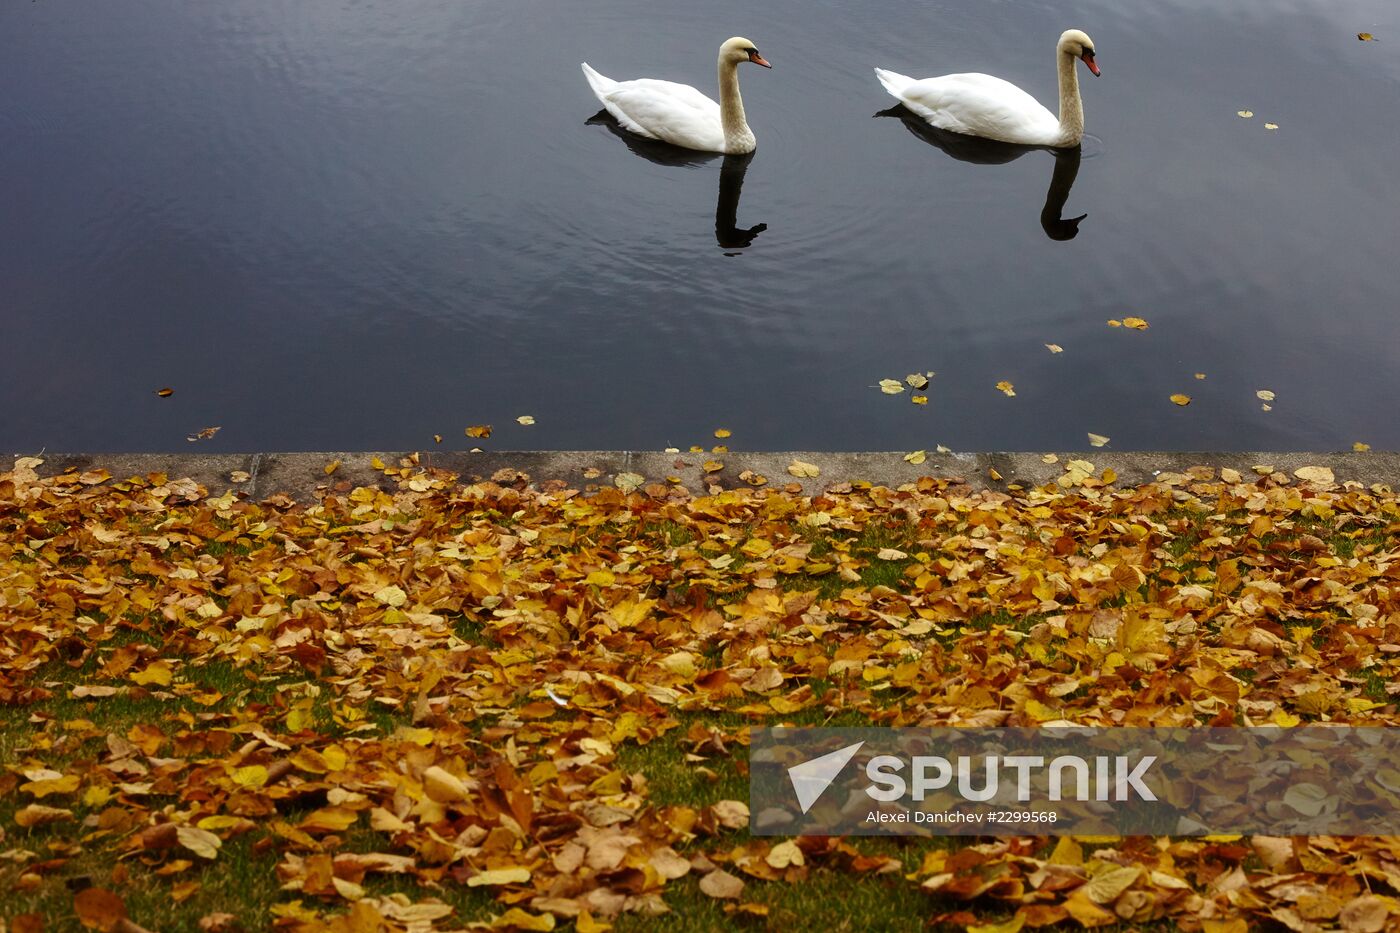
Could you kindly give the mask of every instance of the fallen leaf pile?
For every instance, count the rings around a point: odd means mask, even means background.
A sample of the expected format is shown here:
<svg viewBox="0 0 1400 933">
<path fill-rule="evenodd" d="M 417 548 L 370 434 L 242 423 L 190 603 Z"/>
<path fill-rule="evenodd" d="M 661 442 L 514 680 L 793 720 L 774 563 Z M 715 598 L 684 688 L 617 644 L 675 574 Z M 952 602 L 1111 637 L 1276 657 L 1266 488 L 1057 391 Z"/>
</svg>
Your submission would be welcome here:
<svg viewBox="0 0 1400 933">
<path fill-rule="evenodd" d="M 0 786 L 0 914 L 12 930 L 44 928 L 28 904 L 64 902 L 64 916 L 96 929 L 161 928 L 121 886 L 137 874 L 162 903 L 196 902 L 235 858 L 267 860 L 278 888 L 268 924 L 288 930 L 605 929 L 622 915 L 664 915 L 678 885 L 694 885 L 739 922 L 765 923 L 774 891 L 832 873 L 919 892 L 928 918 L 977 929 L 1164 924 L 1218 933 L 1270 923 L 1294 930 L 1381 930 L 1400 926 L 1400 840 L 1389 838 L 1009 838 L 914 845 L 910 862 L 835 838 L 749 838 L 747 806 L 735 799 L 662 801 L 654 775 L 625 763 L 653 743 L 673 743 L 694 775 L 745 765 L 746 723 L 823 722 L 836 715 L 887 725 L 1029 725 L 1062 720 L 1101 725 L 1400 723 L 1400 502 L 1390 490 L 1338 484 L 1328 470 L 1191 471 L 1124 488 L 1088 461 L 1071 460 L 1057 483 L 1010 491 L 976 491 L 956 480 L 928 478 L 898 489 L 843 482 L 809 497 L 777 484 L 699 495 L 631 473 L 582 490 L 513 473 L 469 486 L 406 461 L 383 468 L 383 488 L 352 488 L 330 476 L 320 499 L 251 499 L 159 474 L 120 479 L 99 470 L 41 478 L 31 458 L 0 474 L 0 711 L 7 711 Z M 236 896 L 199 920 L 205 929 L 233 929 Z M 463 916 L 457 891 L 480 896 L 484 913 Z M 816 477 L 815 466 L 794 461 L 790 473 Z"/>
</svg>

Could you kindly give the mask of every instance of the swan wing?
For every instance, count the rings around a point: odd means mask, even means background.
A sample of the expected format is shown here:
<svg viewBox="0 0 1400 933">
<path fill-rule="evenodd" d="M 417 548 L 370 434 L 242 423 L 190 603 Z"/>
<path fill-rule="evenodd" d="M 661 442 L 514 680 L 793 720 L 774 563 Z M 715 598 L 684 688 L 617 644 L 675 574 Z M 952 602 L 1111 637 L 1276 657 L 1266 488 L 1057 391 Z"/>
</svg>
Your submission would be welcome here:
<svg viewBox="0 0 1400 933">
<path fill-rule="evenodd" d="M 610 83 L 602 88 L 589 75 L 590 81 L 600 102 L 627 130 L 646 137 L 693 149 L 720 152 L 724 151 L 724 139 L 719 105 L 692 86 L 656 79 L 640 79 Z"/>
<path fill-rule="evenodd" d="M 1059 119 L 1029 94 L 1007 81 L 983 74 L 970 73 L 949 75 L 913 81 L 902 87 L 897 96 L 912 110 L 940 129 L 1014 143 L 1030 145 L 1053 145 L 1060 137 Z"/>
</svg>

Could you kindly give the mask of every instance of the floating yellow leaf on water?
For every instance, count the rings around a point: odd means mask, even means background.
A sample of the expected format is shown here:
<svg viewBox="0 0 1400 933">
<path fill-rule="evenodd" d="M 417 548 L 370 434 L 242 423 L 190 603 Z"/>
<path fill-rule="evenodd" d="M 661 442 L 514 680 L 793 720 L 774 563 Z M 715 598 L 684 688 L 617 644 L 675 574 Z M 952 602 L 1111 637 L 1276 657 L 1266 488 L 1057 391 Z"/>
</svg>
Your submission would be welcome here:
<svg viewBox="0 0 1400 933">
<path fill-rule="evenodd" d="M 732 433 L 728 428 L 719 428 L 714 431 L 714 436 L 721 439 L 730 437 Z"/>
<path fill-rule="evenodd" d="M 434 434 L 433 437 L 435 444 L 441 444 L 443 439 L 442 435 L 438 434 Z"/>
<path fill-rule="evenodd" d="M 1207 377 L 1205 373 L 1198 372 L 1194 374 L 1194 375 L 1197 380 L 1203 380 Z"/>
<path fill-rule="evenodd" d="M 725 453 L 729 453 L 729 448 L 725 445 L 714 445 L 711 449 L 711 453 L 717 453 L 715 454 Z"/>
<path fill-rule="evenodd" d="M 928 397 L 924 395 L 912 395 L 911 398 L 912 403 L 920 405 L 926 405 L 928 402 Z"/>
<path fill-rule="evenodd" d="M 798 477 L 815 477 L 820 475 L 820 470 L 816 465 L 798 460 L 794 460 L 788 465 L 787 470 L 791 475 Z"/>
<path fill-rule="evenodd" d="M 1192 400 L 1190 396 L 1180 393 L 1170 395 L 1170 400 L 1175 404 L 1182 407 L 1189 405 Z"/>
<path fill-rule="evenodd" d="M 337 459 L 326 464 L 323 468 L 324 474 L 329 475 L 333 474 L 339 467 L 341 463 L 341 461 Z"/>
<path fill-rule="evenodd" d="M 1280 127 L 1278 124 L 1270 122 L 1266 122 L 1263 127 L 1267 130 L 1276 130 Z"/>
<path fill-rule="evenodd" d="M 1371 33 L 1367 32 L 1362 32 L 1357 34 L 1357 38 L 1361 41 L 1375 41 L 1375 37 Z"/>
<path fill-rule="evenodd" d="M 1354 452 L 1367 452 L 1371 450 L 1370 444 L 1358 441 L 1353 443 L 1352 448 Z"/>
<path fill-rule="evenodd" d="M 1112 327 L 1121 327 L 1123 326 L 1121 321 L 1116 319 L 1111 319 L 1107 321 L 1108 325 Z"/>
<path fill-rule="evenodd" d="M 527 426 L 532 425 L 536 423 L 534 417 L 530 415 L 517 416 L 516 420 L 520 425 Z"/>
<path fill-rule="evenodd" d="M 997 383 L 995 387 L 1009 397 L 1014 397 L 1016 394 L 1013 384 L 1005 379 Z"/>
<path fill-rule="evenodd" d="M 904 384 L 897 380 L 891 379 L 882 379 L 879 384 L 881 391 L 887 394 L 897 394 L 906 390 Z"/>
<path fill-rule="evenodd" d="M 941 444 L 938 444 L 935 449 L 939 453 L 950 453 L 952 452 L 951 448 Z"/>
<path fill-rule="evenodd" d="M 1106 436 L 1095 434 L 1090 432 L 1086 435 L 1092 447 L 1101 447 L 1109 443 L 1110 438 Z"/>
<path fill-rule="evenodd" d="M 1275 393 L 1269 390 L 1263 389 L 1256 391 L 1256 397 L 1266 402 L 1275 400 Z"/>
<path fill-rule="evenodd" d="M 907 462 L 914 464 L 921 464 L 925 462 L 926 458 L 926 451 L 922 450 L 918 450 L 904 455 L 903 459 Z"/>
<path fill-rule="evenodd" d="M 205 427 L 195 434 L 186 436 L 187 441 L 194 442 L 212 438 L 221 428 L 221 426 Z"/>
<path fill-rule="evenodd" d="M 1057 354 L 1063 352 L 1063 348 L 1056 344 L 1048 343 L 1043 345 L 1052 353 Z"/>
<path fill-rule="evenodd" d="M 928 386 L 929 382 L 927 376 L 917 373 L 906 375 L 906 382 L 913 388 L 922 390 Z"/>
<path fill-rule="evenodd" d="M 1140 317 L 1125 317 L 1122 322 L 1123 326 L 1134 329 L 1145 330 L 1150 326 L 1146 320 Z"/>
<path fill-rule="evenodd" d="M 1241 110 L 1237 111 L 1237 115 L 1242 118 L 1252 118 L 1254 115 L 1252 111 L 1248 110 Z"/>
<path fill-rule="evenodd" d="M 173 388 L 169 387 L 165 387 L 156 391 L 156 395 L 162 398 L 167 398 L 173 395 Z"/>
<path fill-rule="evenodd" d="M 492 425 L 474 425 L 466 428 L 465 431 L 466 436 L 474 438 L 490 438 L 492 431 Z"/>
</svg>

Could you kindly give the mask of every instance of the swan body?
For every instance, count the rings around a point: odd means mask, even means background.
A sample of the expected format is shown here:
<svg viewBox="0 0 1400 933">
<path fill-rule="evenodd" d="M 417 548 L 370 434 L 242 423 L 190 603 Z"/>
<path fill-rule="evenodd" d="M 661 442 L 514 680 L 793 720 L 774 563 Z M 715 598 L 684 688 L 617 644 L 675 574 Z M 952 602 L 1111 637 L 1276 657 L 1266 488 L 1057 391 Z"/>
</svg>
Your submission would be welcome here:
<svg viewBox="0 0 1400 933">
<path fill-rule="evenodd" d="M 1058 41 L 1056 54 L 1060 97 L 1060 115 L 1056 116 L 1026 92 L 1002 79 L 979 73 L 955 74 L 918 80 L 880 68 L 874 70 L 884 87 L 911 111 L 939 129 L 1016 144 L 1062 148 L 1078 146 L 1083 136 L 1084 118 L 1074 61 L 1081 58 L 1094 75 L 1099 75 L 1092 40 L 1080 30 L 1065 31 Z"/>
<path fill-rule="evenodd" d="M 756 147 L 756 138 L 747 123 L 738 85 L 737 69 L 741 62 L 748 61 L 771 68 L 770 64 L 760 56 L 751 40 L 735 36 L 721 46 L 718 61 L 720 102 L 716 103 L 694 87 L 660 79 L 612 80 L 585 63 L 580 66 L 595 95 L 606 110 L 626 129 L 641 136 L 700 151 L 740 154 L 752 152 Z"/>
</svg>

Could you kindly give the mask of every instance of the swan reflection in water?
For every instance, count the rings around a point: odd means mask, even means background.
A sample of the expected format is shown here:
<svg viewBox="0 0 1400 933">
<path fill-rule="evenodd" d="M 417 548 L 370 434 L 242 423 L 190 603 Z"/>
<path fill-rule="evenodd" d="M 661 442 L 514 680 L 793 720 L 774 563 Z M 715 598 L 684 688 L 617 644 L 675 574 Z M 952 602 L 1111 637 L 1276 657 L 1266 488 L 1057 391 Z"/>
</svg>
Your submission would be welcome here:
<svg viewBox="0 0 1400 933">
<path fill-rule="evenodd" d="M 1065 148 L 1035 147 L 1005 143 L 943 130 L 932 126 L 902 105 L 897 105 L 874 116 L 899 118 L 911 133 L 955 159 L 976 164 L 1005 164 L 1033 151 L 1048 151 L 1056 161 L 1040 219 L 1041 227 L 1050 239 L 1060 241 L 1073 239 L 1079 231 L 1079 224 L 1088 214 L 1064 219 L 1062 213 L 1080 166 L 1081 147 Z"/>
<path fill-rule="evenodd" d="M 715 236 L 719 247 L 727 251 L 747 248 L 759 234 L 768 229 L 765 222 L 745 229 L 737 225 L 738 205 L 746 171 L 755 154 L 728 155 L 691 150 L 641 136 L 626 130 L 604 109 L 586 121 L 586 125 L 601 125 L 622 141 L 633 154 L 659 165 L 683 167 L 696 167 L 722 158 L 715 222 Z M 732 256 L 739 253 L 725 252 Z"/>
</svg>

